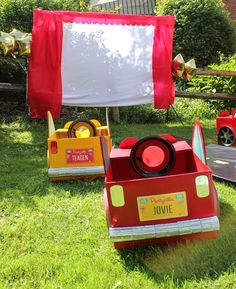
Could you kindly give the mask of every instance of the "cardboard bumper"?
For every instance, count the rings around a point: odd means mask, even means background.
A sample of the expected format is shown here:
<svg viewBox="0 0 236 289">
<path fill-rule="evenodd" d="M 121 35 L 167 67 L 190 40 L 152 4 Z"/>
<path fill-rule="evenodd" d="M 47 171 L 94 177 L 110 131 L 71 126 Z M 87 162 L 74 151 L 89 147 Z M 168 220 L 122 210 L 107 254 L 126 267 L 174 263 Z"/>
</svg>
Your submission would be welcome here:
<svg viewBox="0 0 236 289">
<path fill-rule="evenodd" d="M 219 230 L 219 220 L 217 216 L 212 217 L 182 221 L 172 223 L 152 225 L 141 226 L 125 227 L 109 228 L 109 234 L 110 238 L 114 241 L 128 241 L 159 238 L 187 235 L 190 234 L 206 232 Z"/>
</svg>

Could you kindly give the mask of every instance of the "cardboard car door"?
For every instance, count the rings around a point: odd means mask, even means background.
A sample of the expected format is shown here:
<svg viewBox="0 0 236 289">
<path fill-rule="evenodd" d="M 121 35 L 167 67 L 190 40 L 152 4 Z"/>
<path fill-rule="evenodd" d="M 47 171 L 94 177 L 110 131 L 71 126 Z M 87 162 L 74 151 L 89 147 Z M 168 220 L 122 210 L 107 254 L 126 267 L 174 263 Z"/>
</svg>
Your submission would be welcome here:
<svg viewBox="0 0 236 289">
<path fill-rule="evenodd" d="M 107 175 L 110 162 L 109 154 L 107 144 L 105 139 L 104 136 L 101 136 L 100 139 L 102 151 L 102 154 L 104 166 L 105 175 Z"/>
</svg>

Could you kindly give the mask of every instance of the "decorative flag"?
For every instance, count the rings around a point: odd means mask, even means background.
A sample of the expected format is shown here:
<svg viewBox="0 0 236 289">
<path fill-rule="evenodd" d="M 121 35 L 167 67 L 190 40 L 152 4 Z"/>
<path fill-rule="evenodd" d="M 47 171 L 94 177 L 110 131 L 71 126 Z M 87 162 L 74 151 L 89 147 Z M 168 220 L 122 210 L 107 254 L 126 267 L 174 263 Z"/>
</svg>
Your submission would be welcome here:
<svg viewBox="0 0 236 289">
<path fill-rule="evenodd" d="M 31 117 L 36 118 L 46 118 L 47 111 L 51 111 L 54 118 L 60 117 L 61 105 L 95 107 L 106 107 L 136 105 L 154 102 L 155 107 L 159 109 L 166 109 L 174 100 L 174 87 L 172 77 L 172 53 L 174 22 L 174 16 L 145 16 L 98 13 L 87 13 L 63 11 L 54 11 L 34 10 L 34 18 L 28 80 L 28 100 Z"/>
</svg>

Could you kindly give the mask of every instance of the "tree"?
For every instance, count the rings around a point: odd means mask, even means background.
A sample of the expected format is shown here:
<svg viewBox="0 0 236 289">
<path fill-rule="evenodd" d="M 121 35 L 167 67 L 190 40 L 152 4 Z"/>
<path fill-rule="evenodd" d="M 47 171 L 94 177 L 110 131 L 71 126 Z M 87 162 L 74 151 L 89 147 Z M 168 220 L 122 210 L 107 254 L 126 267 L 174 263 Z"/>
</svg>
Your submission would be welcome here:
<svg viewBox="0 0 236 289">
<path fill-rule="evenodd" d="M 14 28 L 21 30 L 25 32 L 31 32 L 32 28 L 33 14 L 33 9 L 40 8 L 50 10 L 60 10 L 83 11 L 88 11 L 90 7 L 90 1 L 88 0 L 28 0 L 1 0 L 0 7 L 0 31 L 10 32 Z"/>
<path fill-rule="evenodd" d="M 226 10 L 222 1 L 220 0 L 161 0 L 156 11 L 157 15 L 174 15 L 176 19 L 175 25 L 174 46 L 174 54 L 182 53 L 185 58 L 193 57 L 196 59 L 198 66 L 206 65 L 207 64 L 218 61 L 222 52 L 226 56 L 235 52 L 236 46 L 236 38 L 235 27 Z"/>
</svg>

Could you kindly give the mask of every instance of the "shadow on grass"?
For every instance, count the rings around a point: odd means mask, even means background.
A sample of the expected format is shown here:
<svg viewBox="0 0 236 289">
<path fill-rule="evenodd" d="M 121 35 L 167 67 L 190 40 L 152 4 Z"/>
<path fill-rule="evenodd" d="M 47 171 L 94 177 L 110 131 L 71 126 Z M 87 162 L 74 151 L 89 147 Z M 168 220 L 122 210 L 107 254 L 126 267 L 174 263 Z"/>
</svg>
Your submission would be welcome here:
<svg viewBox="0 0 236 289">
<path fill-rule="evenodd" d="M 31 207 L 35 206 L 32 196 L 45 196 L 48 194 L 54 194 L 58 196 L 63 196 L 63 194 L 68 193 L 72 196 L 81 194 L 84 195 L 91 193 L 101 193 L 103 188 L 104 180 L 103 178 L 97 179 L 82 179 L 73 181 L 55 182 L 50 182 L 47 173 L 47 159 L 46 155 L 47 149 L 47 124 L 45 120 L 36 121 L 31 123 L 22 121 L 22 123 L 18 121 L 7 124 L 6 123 L 0 127 L 0 199 L 10 199 L 11 206 L 15 207 L 23 205 Z"/>
<path fill-rule="evenodd" d="M 220 218 L 221 228 L 218 237 L 215 239 L 189 241 L 176 244 L 170 244 L 142 249 L 132 250 L 124 250 L 119 252 L 120 255 L 125 262 L 126 266 L 129 270 L 137 269 L 137 265 L 141 271 L 145 273 L 156 281 L 162 281 L 166 280 L 166 276 L 172 277 L 176 285 L 180 285 L 186 280 L 206 278 L 214 279 L 218 276 L 232 267 L 236 258 L 236 233 L 235 229 L 236 225 L 236 212 L 228 203 L 221 203 L 221 207 L 222 213 Z"/>
</svg>

